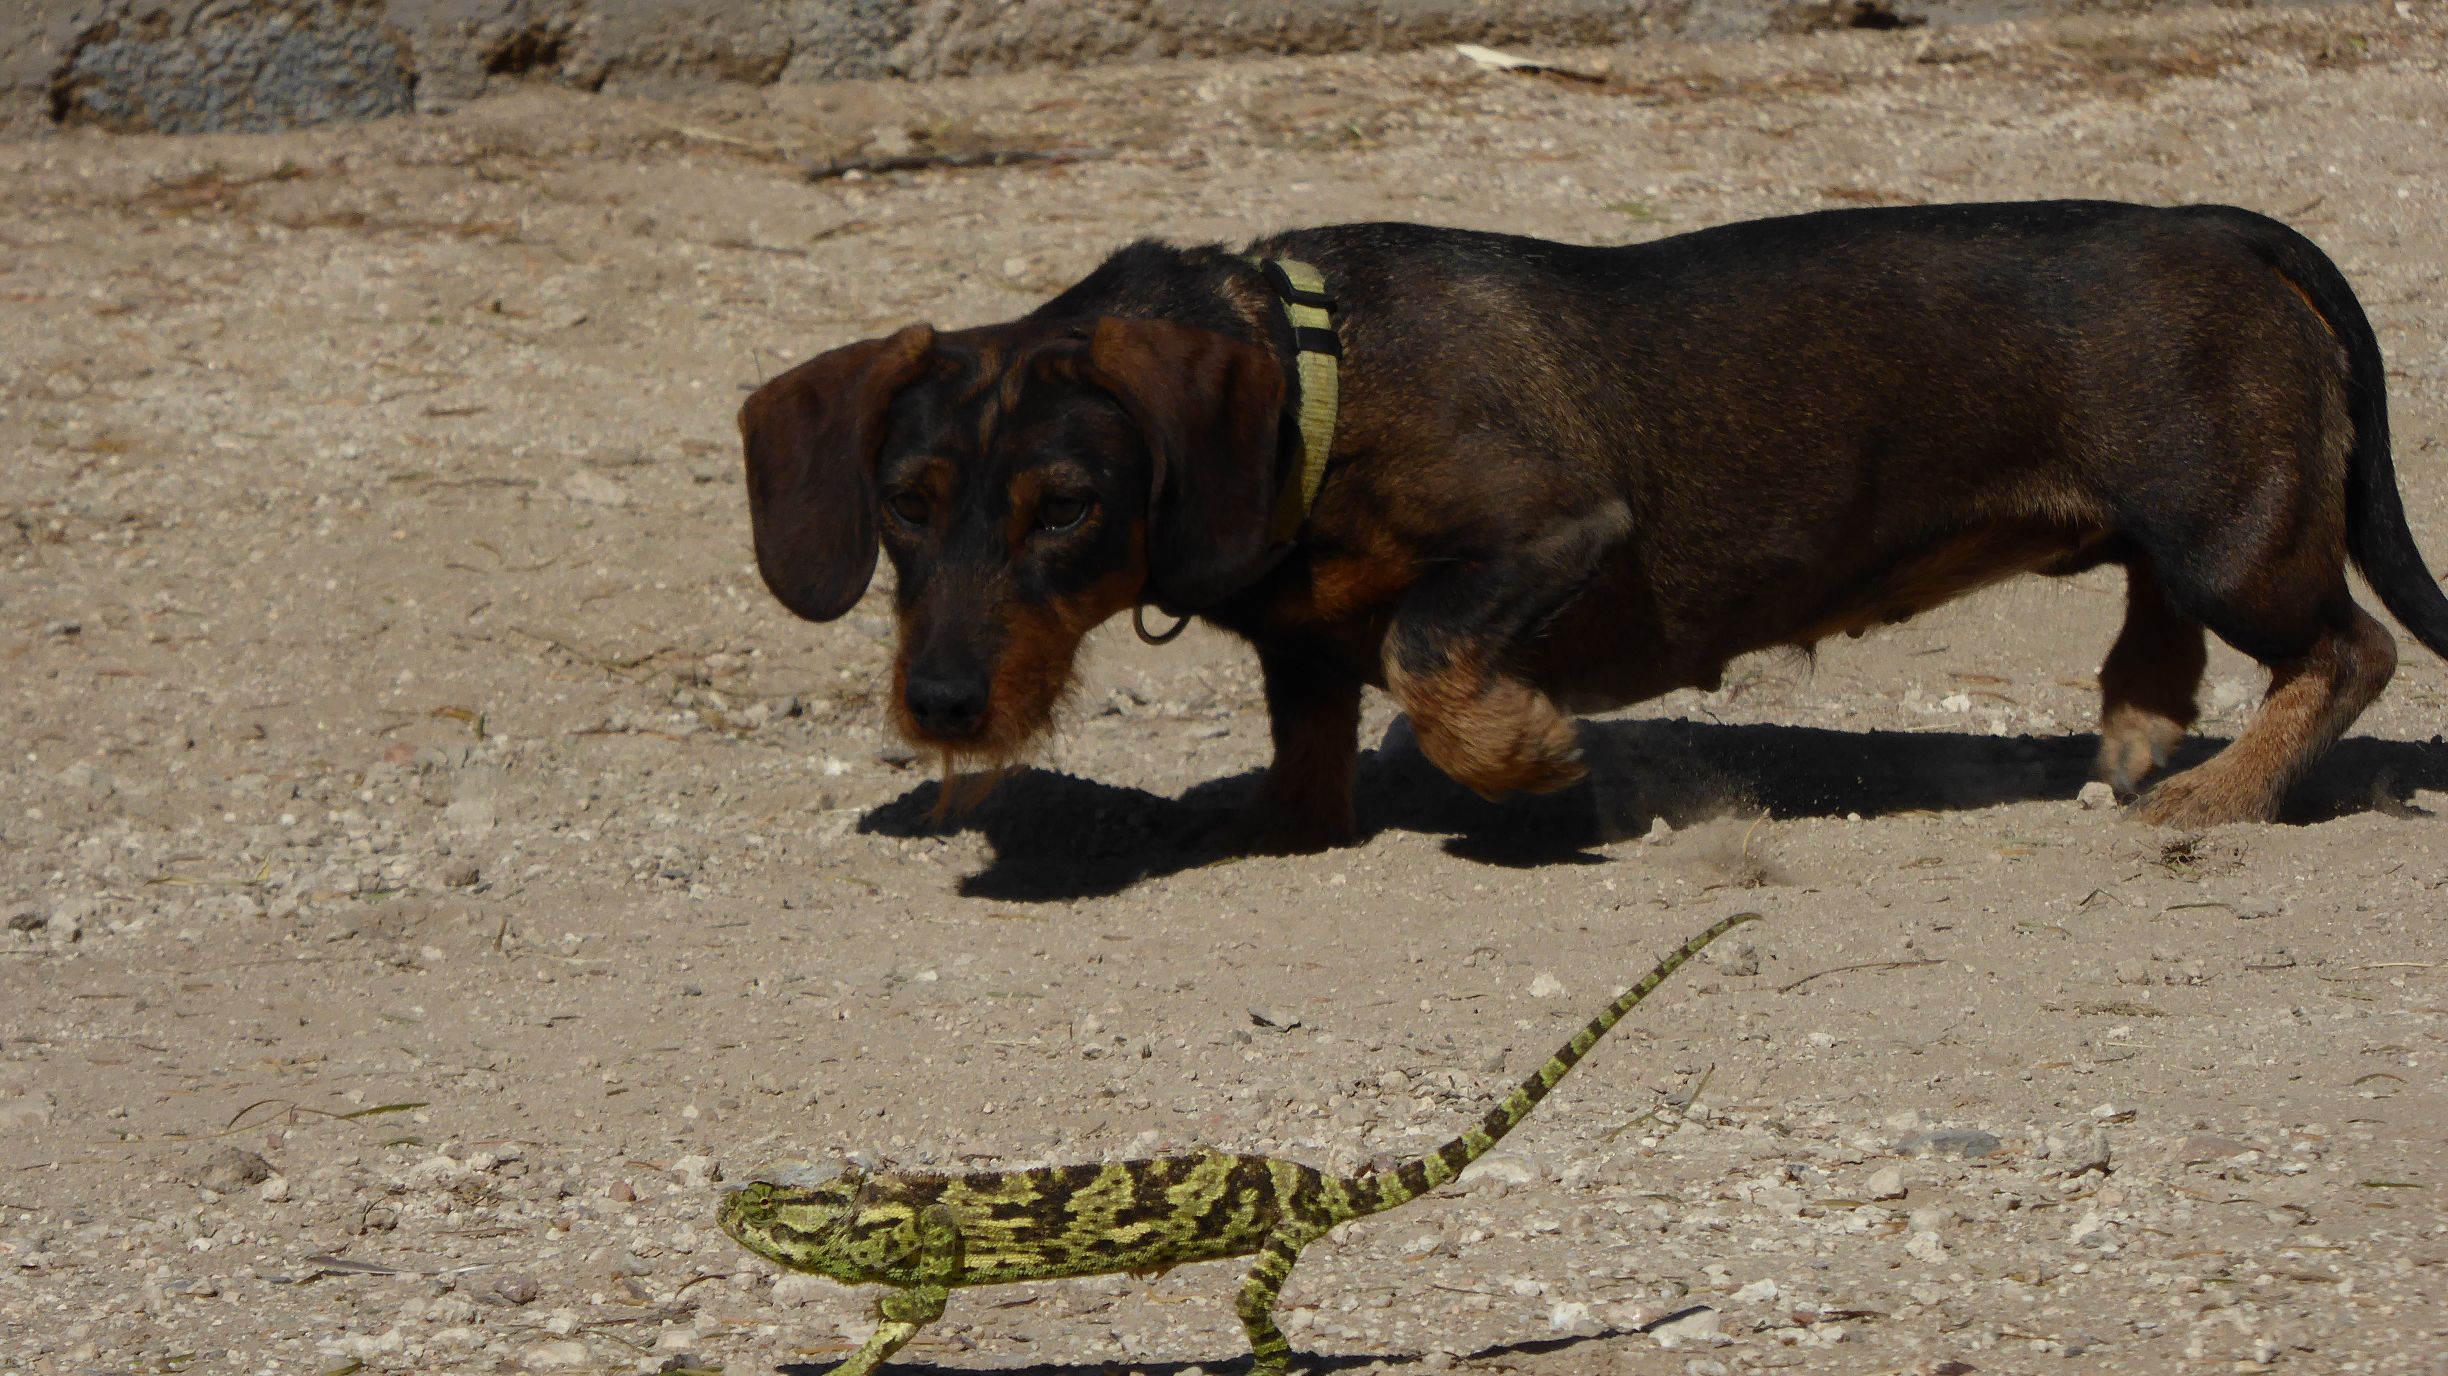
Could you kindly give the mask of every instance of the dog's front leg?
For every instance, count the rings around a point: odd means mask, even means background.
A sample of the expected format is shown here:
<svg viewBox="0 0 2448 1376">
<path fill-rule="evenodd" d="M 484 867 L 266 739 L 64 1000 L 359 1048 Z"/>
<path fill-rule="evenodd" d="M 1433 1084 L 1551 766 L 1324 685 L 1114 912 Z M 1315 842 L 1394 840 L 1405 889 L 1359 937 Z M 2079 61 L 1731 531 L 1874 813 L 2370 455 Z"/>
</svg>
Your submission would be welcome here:
<svg viewBox="0 0 2448 1376">
<path fill-rule="evenodd" d="M 1275 754 L 1253 798 L 1240 814 L 1226 823 L 1214 838 L 1220 848 L 1232 853 L 1281 854 L 1312 853 L 1354 840 L 1353 794 L 1362 684 L 1348 674 L 1295 649 L 1260 644 L 1259 650 Z"/>
<path fill-rule="evenodd" d="M 1422 753 L 1444 773 L 1491 800 L 1512 792 L 1550 793 L 1579 781 L 1586 775 L 1572 722 L 1545 693 L 1491 661 L 1485 647 L 1465 642 L 1447 642 L 1405 654 L 1390 646 L 1387 661 L 1388 690 L 1409 716 Z"/>
<path fill-rule="evenodd" d="M 1630 513 L 1611 503 L 1557 525 L 1497 557 L 1451 563 L 1438 568 L 1407 592 L 1383 649 L 1386 689 L 1408 714 L 1422 752 L 1449 776 L 1491 799 L 1512 792 L 1550 793 L 1586 776 L 1572 721 L 1543 690 L 1513 669 L 1518 649 L 1537 636 L 1587 586 L 1630 533 Z"/>
</svg>

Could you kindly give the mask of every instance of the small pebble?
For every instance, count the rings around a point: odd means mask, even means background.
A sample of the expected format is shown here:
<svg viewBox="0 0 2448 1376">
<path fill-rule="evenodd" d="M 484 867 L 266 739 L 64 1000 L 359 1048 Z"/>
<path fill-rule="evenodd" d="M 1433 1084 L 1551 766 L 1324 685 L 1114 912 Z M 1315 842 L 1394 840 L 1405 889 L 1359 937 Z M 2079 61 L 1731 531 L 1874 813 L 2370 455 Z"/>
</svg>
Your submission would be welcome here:
<svg viewBox="0 0 2448 1376">
<path fill-rule="evenodd" d="M 1551 1304 L 1548 1319 L 1549 1331 L 1582 1336 L 1593 1336 L 1603 1331 L 1603 1326 L 1593 1317 L 1589 1305 L 1578 1301 L 1557 1301 Z"/>
<path fill-rule="evenodd" d="M 1780 1298 L 1781 1289 L 1773 1279 L 1761 1278 L 1745 1285 L 1729 1296 L 1729 1302 L 1736 1304 L 1773 1304 Z"/>
<path fill-rule="evenodd" d="M 1722 1339 L 1722 1323 L 1719 1311 L 1703 1305 L 1648 1330 L 1659 1346 L 1670 1350 L 1681 1346 L 1714 1344 Z"/>
<path fill-rule="evenodd" d="M 2201 1164 L 2226 1160 L 2245 1155 L 2257 1150 L 2248 1143 L 2212 1133 L 2193 1133 L 2184 1138 L 2178 1147 L 2177 1158 L 2180 1164 Z"/>
<path fill-rule="evenodd" d="M 225 1145 L 211 1152 L 191 1175 L 192 1182 L 202 1188 L 226 1195 L 268 1180 L 272 1174 L 269 1164 L 260 1154 Z"/>
<path fill-rule="evenodd" d="M 1897 1154 L 1930 1157 L 1976 1158 L 1995 1154 L 2003 1150 L 2003 1141 L 1994 1134 L 1978 1129 L 1946 1128 L 1911 1133 L 1898 1141 L 1894 1148 Z"/>
<path fill-rule="evenodd" d="M 587 1344 L 581 1341 L 567 1339 L 538 1344 L 528 1349 L 525 1358 L 527 1365 L 537 1370 L 575 1370 L 593 1366 L 593 1360 Z"/>
<path fill-rule="evenodd" d="M 572 499 L 584 504 L 608 507 L 622 507 L 629 503 L 629 493 L 619 482 L 593 471 L 581 469 L 568 474 L 562 482 L 562 489 Z"/>
</svg>

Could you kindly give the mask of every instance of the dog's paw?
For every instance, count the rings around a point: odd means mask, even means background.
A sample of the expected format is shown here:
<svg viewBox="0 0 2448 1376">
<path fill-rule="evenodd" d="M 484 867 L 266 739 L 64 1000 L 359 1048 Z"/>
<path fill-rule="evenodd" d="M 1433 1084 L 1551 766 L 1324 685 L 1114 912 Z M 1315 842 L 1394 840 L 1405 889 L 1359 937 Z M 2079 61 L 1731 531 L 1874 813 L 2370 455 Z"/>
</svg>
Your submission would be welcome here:
<svg viewBox="0 0 2448 1376">
<path fill-rule="evenodd" d="M 1560 750 L 1547 748 L 1523 752 L 1507 757 L 1500 768 L 1484 770 L 1462 781 L 1488 801 L 1499 801 L 1511 793 L 1545 794 L 1560 791 L 1584 780 L 1589 774 L 1576 746 Z"/>
<path fill-rule="evenodd" d="M 2130 798 L 2141 792 L 2147 780 L 2169 761 L 2185 736 L 2185 728 L 2172 719 L 2127 705 L 2105 712 L 2100 728 L 2100 745 L 2093 776 L 2110 784 L 2120 797 Z"/>
<path fill-rule="evenodd" d="M 1460 703 L 1411 706 L 1410 716 L 1422 753 L 1444 773 L 1492 801 L 1511 793 L 1549 793 L 1568 787 L 1588 776 L 1573 723 L 1545 693 L 1517 680 L 1500 677 Z"/>
<path fill-rule="evenodd" d="M 2232 771 L 2218 770 L 2216 760 L 2167 779 L 2142 796 L 2135 808 L 2135 815 L 2148 825 L 2198 829 L 2236 822 L 2267 822 L 2275 819 L 2276 801 L 2267 788 L 2233 778 Z"/>
</svg>

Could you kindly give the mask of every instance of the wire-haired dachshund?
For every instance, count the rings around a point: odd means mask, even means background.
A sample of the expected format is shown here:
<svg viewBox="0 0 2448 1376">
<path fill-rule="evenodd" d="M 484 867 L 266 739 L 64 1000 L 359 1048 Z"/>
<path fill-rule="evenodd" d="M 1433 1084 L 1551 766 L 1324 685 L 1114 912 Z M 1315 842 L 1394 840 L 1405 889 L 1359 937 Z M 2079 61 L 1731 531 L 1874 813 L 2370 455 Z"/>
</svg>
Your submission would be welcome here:
<svg viewBox="0 0 2448 1376">
<path fill-rule="evenodd" d="M 2381 355 L 2362 308 L 2332 261 L 2289 227 L 2241 209 L 2060 202 L 1842 210 L 1755 221 L 1610 249 L 1388 222 L 1317 228 L 1262 238 L 1244 251 L 1137 242 L 1021 320 L 942 333 L 923 323 L 824 353 L 761 386 L 741 411 L 757 562 L 772 593 L 803 618 L 840 617 L 868 588 L 880 543 L 898 571 L 893 715 L 907 737 L 956 761 L 1007 761 L 1048 726 L 1088 629 L 1144 605 L 1206 620 L 1251 642 L 1264 674 L 1275 758 L 1227 844 L 1260 851 L 1311 851 L 1349 840 L 1361 687 L 1380 686 L 1408 713 L 1426 757 L 1483 795 L 1559 789 L 1583 775 L 1569 715 L 1715 683 L 1733 657 L 1894 622 L 2011 575 L 2124 567 L 2126 618 L 2101 671 L 2099 775 L 2131 796 L 2195 721 L 2207 628 L 2272 671 L 2268 695 L 2238 740 L 2140 797 L 2145 820 L 2190 826 L 2272 817 L 2293 780 L 2373 701 L 2395 670 L 2394 638 L 2349 596 L 2350 558 L 2394 617 L 2434 652 L 2448 654 L 2448 603 L 2410 536 L 2392 471 Z"/>
</svg>

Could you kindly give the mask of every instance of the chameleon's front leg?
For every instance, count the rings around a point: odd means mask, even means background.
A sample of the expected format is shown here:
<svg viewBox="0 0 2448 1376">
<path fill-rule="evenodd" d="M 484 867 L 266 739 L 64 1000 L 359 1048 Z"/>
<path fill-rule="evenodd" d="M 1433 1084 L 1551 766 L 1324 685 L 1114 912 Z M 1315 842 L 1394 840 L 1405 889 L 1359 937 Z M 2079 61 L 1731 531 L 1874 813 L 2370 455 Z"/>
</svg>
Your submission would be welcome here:
<svg viewBox="0 0 2448 1376">
<path fill-rule="evenodd" d="M 915 1269 L 922 1283 L 884 1296 L 878 1305 L 881 1323 L 865 1344 L 832 1372 L 829 1376 L 868 1376 L 912 1339 L 923 1326 L 942 1316 L 951 1286 L 959 1283 L 963 1240 L 951 1211 L 938 1203 L 925 1210 L 918 1220 L 918 1255 Z"/>
<path fill-rule="evenodd" d="M 1304 1242 L 1280 1231 L 1269 1234 L 1259 1251 L 1238 1298 L 1237 1310 L 1251 1343 L 1254 1358 L 1250 1376 L 1286 1376 L 1293 1350 L 1272 1317 L 1272 1310 Z"/>
<path fill-rule="evenodd" d="M 905 1321 L 889 1317 L 889 1307 L 896 1301 L 918 1295 L 918 1291 L 898 1292 L 886 1299 L 887 1317 L 870 1336 L 866 1343 L 831 1372 L 829 1376 L 868 1376 L 916 1335 L 925 1320 Z M 934 1305 L 935 1314 L 940 1316 L 944 1292 L 937 1290 Z"/>
</svg>

